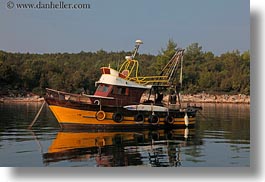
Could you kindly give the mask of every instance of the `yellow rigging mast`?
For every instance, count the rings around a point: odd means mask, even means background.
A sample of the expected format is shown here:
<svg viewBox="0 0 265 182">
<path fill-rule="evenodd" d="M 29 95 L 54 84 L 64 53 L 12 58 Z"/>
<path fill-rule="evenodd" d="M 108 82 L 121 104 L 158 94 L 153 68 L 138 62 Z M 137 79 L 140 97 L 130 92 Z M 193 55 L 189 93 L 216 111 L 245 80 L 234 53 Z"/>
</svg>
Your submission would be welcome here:
<svg viewBox="0 0 265 182">
<path fill-rule="evenodd" d="M 176 85 L 176 83 L 174 83 L 176 79 L 177 74 L 177 70 L 179 66 L 180 63 L 181 67 L 180 74 L 180 81 L 179 79 L 180 86 L 182 83 L 182 65 L 183 61 L 184 49 L 177 49 L 175 54 L 174 55 L 167 64 L 162 70 L 160 75 L 158 76 L 138 76 L 138 71 L 139 65 L 138 61 L 134 59 L 135 56 L 139 48 L 140 44 L 144 44 L 141 40 L 137 40 L 136 43 L 134 51 L 132 55 L 133 56 L 126 56 L 126 60 L 121 66 L 119 70 L 119 72 L 125 76 L 125 79 L 144 85 L 165 86 L 169 86 Z"/>
</svg>

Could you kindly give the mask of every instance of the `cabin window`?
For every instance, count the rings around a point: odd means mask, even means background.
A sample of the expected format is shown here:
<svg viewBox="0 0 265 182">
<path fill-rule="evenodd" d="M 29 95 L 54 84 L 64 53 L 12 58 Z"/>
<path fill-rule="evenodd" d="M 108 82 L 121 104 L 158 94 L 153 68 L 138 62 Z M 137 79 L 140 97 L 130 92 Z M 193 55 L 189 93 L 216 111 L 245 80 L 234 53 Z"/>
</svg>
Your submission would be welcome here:
<svg viewBox="0 0 265 182">
<path fill-rule="evenodd" d="M 118 88 L 118 94 L 123 95 L 125 95 L 126 89 L 127 88 Z"/>
<path fill-rule="evenodd" d="M 108 92 L 109 88 L 109 86 L 101 84 L 101 85 L 98 86 L 97 91 L 102 92 Z"/>
<path fill-rule="evenodd" d="M 129 88 L 122 87 L 118 87 L 115 89 L 113 89 L 113 93 L 115 94 L 122 95 L 129 95 Z"/>
</svg>

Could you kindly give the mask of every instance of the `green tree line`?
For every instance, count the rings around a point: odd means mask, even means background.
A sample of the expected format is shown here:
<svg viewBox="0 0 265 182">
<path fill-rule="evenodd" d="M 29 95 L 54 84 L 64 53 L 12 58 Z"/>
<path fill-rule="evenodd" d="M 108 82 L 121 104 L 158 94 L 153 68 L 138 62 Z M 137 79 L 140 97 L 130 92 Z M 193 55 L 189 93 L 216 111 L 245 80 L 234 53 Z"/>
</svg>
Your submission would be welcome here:
<svg viewBox="0 0 265 182">
<path fill-rule="evenodd" d="M 123 62 L 126 55 L 131 55 L 131 52 L 109 52 L 102 50 L 95 52 L 65 53 L 41 54 L 17 53 L 12 53 L 0 51 L 0 94 L 3 95 L 11 93 L 19 94 L 23 93 L 32 92 L 38 94 L 44 94 L 47 87 L 68 92 L 79 93 L 84 90 L 93 93 L 95 89 L 94 83 L 98 80 L 101 74 L 100 67 L 110 65 L 113 69 L 118 69 L 119 65 Z M 250 94 L 250 54 L 248 50 L 242 53 L 238 51 L 229 52 L 216 56 L 211 52 L 203 52 L 201 46 L 197 43 L 193 43 L 187 47 L 184 55 L 183 76 L 183 93 L 190 93 L 204 92 L 215 93 L 235 93 Z M 166 48 L 161 50 L 158 55 L 144 54 L 136 55 L 140 66 L 139 74 L 143 76 L 159 74 L 161 70 L 174 53 L 177 45 L 174 41 L 169 40 Z"/>
</svg>

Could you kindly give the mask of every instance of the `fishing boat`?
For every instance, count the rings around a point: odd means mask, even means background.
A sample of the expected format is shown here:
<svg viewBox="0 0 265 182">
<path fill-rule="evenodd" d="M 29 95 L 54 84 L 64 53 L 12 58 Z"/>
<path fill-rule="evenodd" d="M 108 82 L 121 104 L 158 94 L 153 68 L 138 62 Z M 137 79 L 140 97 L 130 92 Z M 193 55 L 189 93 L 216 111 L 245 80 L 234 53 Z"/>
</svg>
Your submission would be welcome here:
<svg viewBox="0 0 265 182">
<path fill-rule="evenodd" d="M 196 121 L 196 114 L 199 108 L 194 106 L 189 106 L 183 107 L 180 97 L 180 89 L 182 85 L 182 70 L 184 49 L 177 49 L 172 58 L 168 61 L 166 65 L 161 71 L 160 75 L 154 76 L 138 76 L 139 64 L 135 57 L 142 42 L 141 40 L 137 40 L 132 55 L 125 57 L 125 61 L 120 65 L 119 69 L 114 69 L 109 66 L 100 68 L 101 76 L 96 83 L 97 88 L 94 94 L 88 95 L 83 93 L 79 94 L 74 94 L 47 88 L 46 93 L 45 100 L 58 122 L 62 129 L 110 129 L 138 129 L 150 127 L 151 128 L 181 127 L 194 126 Z M 169 98 L 167 102 L 163 102 L 163 98 L 164 94 L 170 94 Z M 147 95 L 145 100 L 142 99 L 144 95 Z"/>
</svg>

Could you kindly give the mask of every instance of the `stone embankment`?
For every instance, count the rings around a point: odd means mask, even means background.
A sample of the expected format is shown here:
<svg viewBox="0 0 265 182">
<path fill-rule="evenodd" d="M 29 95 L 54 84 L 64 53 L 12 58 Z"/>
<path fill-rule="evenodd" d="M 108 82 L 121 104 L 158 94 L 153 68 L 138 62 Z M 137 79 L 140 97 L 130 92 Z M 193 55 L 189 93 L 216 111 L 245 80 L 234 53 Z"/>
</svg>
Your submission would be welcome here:
<svg viewBox="0 0 265 182">
<path fill-rule="evenodd" d="M 181 95 L 181 101 L 184 103 L 223 103 L 242 104 L 250 104 L 250 97 L 251 96 L 242 94 L 232 95 L 225 94 L 221 95 L 213 94 L 199 93 L 201 94 L 187 94 Z M 164 96 L 163 101 L 165 103 L 169 102 L 168 101 L 169 96 Z M 146 95 L 145 94 L 142 98 L 142 101 L 147 100 L 148 96 Z M 154 100 L 153 96 L 149 99 Z"/>
<path fill-rule="evenodd" d="M 196 94 L 192 95 L 190 94 L 186 95 L 182 95 L 182 102 L 200 103 L 226 103 L 243 104 L 250 104 L 250 96 L 242 94 L 232 95 L 226 95 L 228 94 L 220 95 L 208 94 L 202 93 L 204 94 Z"/>
<path fill-rule="evenodd" d="M 223 94 L 223 95 L 200 93 L 202 94 L 189 94 L 181 95 L 181 98 L 182 102 L 187 103 L 225 103 L 244 104 L 250 104 L 250 96 L 248 95 L 241 94 L 233 95 Z M 0 97 L 0 103 L 19 102 L 41 102 L 45 99 L 37 95 L 33 95 L 35 96 L 17 97 Z M 168 102 L 168 97 L 170 96 L 166 96 L 163 98 L 163 102 L 166 103 Z M 142 101 L 147 100 L 148 96 L 144 94 L 141 100 Z M 151 97 L 152 100 L 155 98 Z"/>
<path fill-rule="evenodd" d="M 43 98 L 39 96 L 35 95 L 35 96 L 18 97 L 0 97 L 0 103 L 12 103 L 27 102 L 40 102 L 44 101 L 44 98 Z"/>
</svg>

